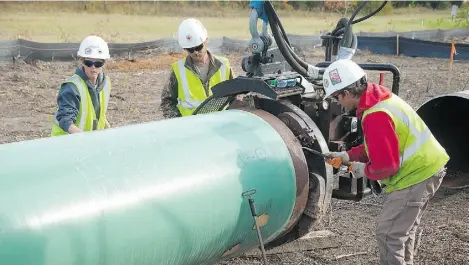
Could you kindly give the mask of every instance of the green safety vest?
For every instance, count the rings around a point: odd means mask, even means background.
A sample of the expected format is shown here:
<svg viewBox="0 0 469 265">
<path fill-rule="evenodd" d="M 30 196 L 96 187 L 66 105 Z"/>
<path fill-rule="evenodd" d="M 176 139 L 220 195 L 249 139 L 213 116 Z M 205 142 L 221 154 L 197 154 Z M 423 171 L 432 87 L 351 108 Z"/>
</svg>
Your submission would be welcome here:
<svg viewBox="0 0 469 265">
<path fill-rule="evenodd" d="M 211 88 L 217 84 L 229 79 L 230 73 L 230 64 L 227 58 L 216 56 L 216 58 L 221 61 L 222 65 L 214 75 L 209 80 L 209 95 L 206 95 L 204 87 L 200 79 L 190 70 L 185 67 L 186 57 L 179 60 L 171 65 L 178 82 L 178 102 L 177 106 L 182 116 L 186 116 L 191 115 L 202 102 L 212 94 Z"/>
<path fill-rule="evenodd" d="M 400 167 L 397 173 L 392 176 L 380 181 L 380 183 L 386 185 L 386 193 L 403 189 L 418 183 L 432 176 L 436 173 L 449 161 L 449 157 L 445 150 L 436 139 L 419 115 L 403 100 L 394 94 L 389 98 L 380 102 L 363 113 L 362 122 L 367 115 L 379 111 L 387 113 L 393 120 L 399 143 L 400 163 Z M 367 155 L 368 155 L 368 150 L 365 137 L 364 144 Z"/>
<path fill-rule="evenodd" d="M 100 104 L 100 118 L 97 122 L 96 128 L 93 128 L 96 115 L 92 101 L 89 93 L 87 84 L 81 77 L 75 74 L 67 79 L 64 83 L 72 82 L 77 88 L 79 92 L 80 98 L 80 105 L 78 114 L 77 119 L 74 124 L 83 131 L 101 130 L 105 128 L 106 118 L 106 113 L 110 96 L 111 86 L 110 78 L 106 76 L 106 83 L 102 90 L 99 92 Z M 51 136 L 56 136 L 69 134 L 65 131 L 60 127 L 59 128 L 59 123 L 56 118 L 56 114 L 54 114 L 54 118 L 52 124 Z"/>
</svg>

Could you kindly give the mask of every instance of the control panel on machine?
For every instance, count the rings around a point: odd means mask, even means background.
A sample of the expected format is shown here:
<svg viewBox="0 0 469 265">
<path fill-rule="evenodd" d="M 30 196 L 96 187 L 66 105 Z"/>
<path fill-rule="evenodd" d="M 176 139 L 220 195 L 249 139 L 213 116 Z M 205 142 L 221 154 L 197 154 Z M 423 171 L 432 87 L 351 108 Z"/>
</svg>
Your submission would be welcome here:
<svg viewBox="0 0 469 265">
<path fill-rule="evenodd" d="M 223 82 L 218 84 L 212 88 L 213 97 L 214 99 L 226 97 L 238 94 L 245 94 L 249 93 L 254 95 L 263 96 L 276 100 L 282 98 L 300 95 L 305 92 L 305 88 L 302 84 L 303 78 L 300 74 L 293 72 L 286 72 L 281 75 L 277 74 L 265 74 L 267 75 L 253 77 L 239 76 L 229 82 Z"/>
<path fill-rule="evenodd" d="M 277 95 L 276 99 L 280 98 L 300 94 L 304 92 L 304 89 L 301 84 L 302 79 L 301 75 L 294 73 L 289 74 L 285 74 L 280 76 L 278 75 L 267 75 L 261 78 Z"/>
</svg>

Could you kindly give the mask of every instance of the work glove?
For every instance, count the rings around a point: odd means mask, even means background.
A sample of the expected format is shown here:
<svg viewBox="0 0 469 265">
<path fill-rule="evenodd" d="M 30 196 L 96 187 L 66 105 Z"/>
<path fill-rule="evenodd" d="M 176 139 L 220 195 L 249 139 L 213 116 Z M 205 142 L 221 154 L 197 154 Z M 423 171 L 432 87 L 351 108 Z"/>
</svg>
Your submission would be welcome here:
<svg viewBox="0 0 469 265">
<path fill-rule="evenodd" d="M 351 162 L 351 165 L 347 169 L 353 173 L 353 178 L 361 178 L 365 177 L 365 165 L 367 164 L 360 162 Z"/>
<path fill-rule="evenodd" d="M 337 60 L 342 59 L 347 59 L 351 60 L 354 55 L 356 51 L 355 49 L 344 47 L 340 47 L 338 52 L 337 59 Z"/>
<path fill-rule="evenodd" d="M 317 67 L 313 65 L 308 64 L 307 73 L 308 76 L 314 79 L 318 79 L 322 78 L 322 76 L 319 72 L 320 68 Z"/>
<path fill-rule="evenodd" d="M 325 153 L 326 156 L 330 158 L 326 161 L 326 162 L 335 168 L 339 168 L 344 164 L 350 163 L 349 162 L 350 158 L 349 157 L 347 153 L 348 152 L 343 151 L 341 152 L 335 152 Z"/>
</svg>

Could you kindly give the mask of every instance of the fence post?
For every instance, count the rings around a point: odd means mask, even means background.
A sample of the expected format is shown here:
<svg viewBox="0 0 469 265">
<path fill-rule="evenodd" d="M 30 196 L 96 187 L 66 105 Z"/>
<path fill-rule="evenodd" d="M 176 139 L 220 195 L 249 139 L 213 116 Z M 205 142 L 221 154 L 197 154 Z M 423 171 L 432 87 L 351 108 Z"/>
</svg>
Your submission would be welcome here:
<svg viewBox="0 0 469 265">
<path fill-rule="evenodd" d="M 399 56 L 399 34 L 397 34 L 396 37 L 396 56 Z"/>
</svg>

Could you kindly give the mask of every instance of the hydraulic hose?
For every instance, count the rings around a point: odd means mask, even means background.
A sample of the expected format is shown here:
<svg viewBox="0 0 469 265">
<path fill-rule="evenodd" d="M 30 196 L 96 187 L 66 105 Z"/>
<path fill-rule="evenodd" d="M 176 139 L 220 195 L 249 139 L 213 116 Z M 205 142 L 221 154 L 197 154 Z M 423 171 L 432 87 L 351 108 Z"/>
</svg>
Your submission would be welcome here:
<svg viewBox="0 0 469 265">
<path fill-rule="evenodd" d="M 265 1 L 265 10 L 268 17 L 272 32 L 276 41 L 280 51 L 285 59 L 294 70 L 304 76 L 315 79 L 319 77 L 319 69 L 313 65 L 309 64 L 300 58 L 298 56 L 292 49 L 290 45 L 286 43 L 285 38 L 281 38 L 279 32 L 279 28 L 284 32 L 283 28 L 278 17 L 270 1 Z"/>
<path fill-rule="evenodd" d="M 353 20 L 353 24 L 361 22 L 373 16 L 383 9 L 385 5 L 386 5 L 388 1 L 384 1 L 381 6 L 377 8 L 377 9 L 366 16 L 363 17 L 354 21 Z"/>
<path fill-rule="evenodd" d="M 363 21 L 373 16 L 383 9 L 385 5 L 386 5 L 388 1 L 384 1 L 381 5 L 381 6 L 376 9 L 376 10 L 365 16 L 356 20 L 353 20 L 351 23 L 352 25 Z M 342 27 L 344 28 L 335 29 L 331 34 L 333 35 L 338 36 L 346 31 L 346 28 Z"/>
<path fill-rule="evenodd" d="M 282 33 L 282 37 L 285 42 L 285 46 L 288 48 L 284 51 L 289 53 L 298 64 L 307 70 L 309 65 L 296 55 L 292 49 L 283 27 L 277 14 L 276 13 L 274 8 L 270 1 L 266 1 L 266 10 L 265 10 L 268 16 L 270 25 L 275 38 L 275 34 L 273 29 L 272 28 L 273 27 L 278 27 Z M 285 56 L 283 52 L 281 48 L 282 55 Z M 276 38 L 276 42 L 278 42 L 277 40 Z"/>
<path fill-rule="evenodd" d="M 266 12 L 267 14 L 272 33 L 277 44 L 280 50 L 285 59 L 294 70 L 300 74 L 304 76 L 308 76 L 307 68 L 309 66 L 297 56 L 286 43 L 284 39 L 281 36 L 281 31 L 278 25 L 275 21 L 273 14 L 275 11 L 270 1 L 265 1 Z"/>
<path fill-rule="evenodd" d="M 344 36 L 340 43 L 341 44 L 340 46 L 351 48 L 353 40 L 353 31 L 349 30 L 348 29 L 347 34 L 344 34 Z M 341 28 L 346 27 L 349 23 L 347 22 L 351 21 L 346 18 L 341 18 L 338 22 L 336 28 Z"/>
<path fill-rule="evenodd" d="M 291 46 L 283 26 L 271 2 L 269 1 L 264 1 L 265 11 L 268 17 L 270 26 L 275 40 L 282 54 L 293 69 L 302 75 L 309 76 L 308 70 L 311 66 L 296 55 L 291 48 Z M 382 9 L 388 1 L 386 1 L 377 9 L 371 13 L 357 20 L 353 20 L 368 1 L 363 1 L 353 13 L 351 17 L 344 26 L 345 20 L 339 21 L 338 25 L 332 34 L 338 36 L 344 32 L 344 38 L 341 42 L 341 46 L 349 48 L 356 49 L 357 45 L 357 36 L 353 32 L 349 33 L 350 25 L 363 21 L 374 15 Z M 343 26 L 339 27 L 341 23 Z"/>
<path fill-rule="evenodd" d="M 353 20 L 358 13 L 368 2 L 369 1 L 363 1 L 358 7 L 358 8 L 354 10 L 350 19 L 349 19 L 344 31 L 344 35 L 346 35 L 348 33 L 350 26 L 351 25 Z M 332 35 L 338 36 L 340 34 L 338 33 L 339 29 L 337 27 L 332 33 Z M 342 29 L 341 27 L 340 29 Z"/>
<path fill-rule="evenodd" d="M 304 76 L 309 76 L 309 72 L 310 68 L 314 68 L 314 66 L 310 65 L 297 56 L 293 51 L 283 26 L 270 0 L 264 2 L 265 9 L 274 38 L 281 52 L 285 59 L 294 70 Z M 332 35 L 338 36 L 344 32 L 344 38 L 341 42 L 341 47 L 356 49 L 357 45 L 357 37 L 355 33 L 349 31 L 351 25 L 365 20 L 371 17 L 380 11 L 385 6 L 388 1 L 384 1 L 376 10 L 365 16 L 357 20 L 353 20 L 368 1 L 363 1 L 353 13 L 351 17 L 347 22 L 346 26 L 339 27 L 339 25 L 344 23 L 344 20 L 340 21 L 332 33 Z"/>
<path fill-rule="evenodd" d="M 288 44 L 286 39 L 283 38 L 283 39 L 285 42 L 286 48 L 287 46 L 288 51 L 296 62 L 300 65 L 306 69 L 308 69 L 308 63 L 307 63 L 300 58 L 299 57 L 292 49 L 292 46 Z M 280 30 L 282 30 L 278 24 L 274 25 L 280 28 Z"/>
<path fill-rule="evenodd" d="M 289 41 L 288 37 L 280 20 L 277 14 L 273 8 L 273 7 L 270 2 L 271 1 L 267 1 L 269 2 L 269 7 L 271 7 L 271 8 L 269 12 L 271 11 L 274 18 L 275 23 L 278 25 L 282 33 L 282 36 L 286 43 L 291 47 L 291 45 Z"/>
</svg>

